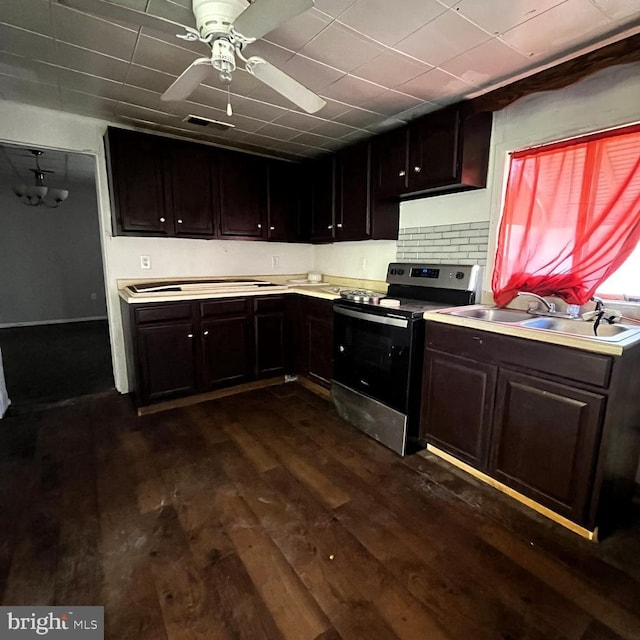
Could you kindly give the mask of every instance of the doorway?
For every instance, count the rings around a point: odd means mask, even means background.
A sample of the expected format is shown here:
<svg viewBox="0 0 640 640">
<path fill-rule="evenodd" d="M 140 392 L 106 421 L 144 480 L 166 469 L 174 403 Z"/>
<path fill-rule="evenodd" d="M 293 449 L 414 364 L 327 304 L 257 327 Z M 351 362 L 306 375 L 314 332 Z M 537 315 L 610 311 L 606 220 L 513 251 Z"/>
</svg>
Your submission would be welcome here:
<svg viewBox="0 0 640 640">
<path fill-rule="evenodd" d="M 8 395 L 11 402 L 7 415 L 42 409 L 83 396 L 110 391 L 114 386 L 107 316 L 95 174 L 95 158 L 88 155 L 5 144 L 0 144 L 0 350 Z M 37 197 L 33 186 L 47 186 L 48 194 L 43 198 Z M 66 190 L 69 196 L 60 201 Z"/>
</svg>

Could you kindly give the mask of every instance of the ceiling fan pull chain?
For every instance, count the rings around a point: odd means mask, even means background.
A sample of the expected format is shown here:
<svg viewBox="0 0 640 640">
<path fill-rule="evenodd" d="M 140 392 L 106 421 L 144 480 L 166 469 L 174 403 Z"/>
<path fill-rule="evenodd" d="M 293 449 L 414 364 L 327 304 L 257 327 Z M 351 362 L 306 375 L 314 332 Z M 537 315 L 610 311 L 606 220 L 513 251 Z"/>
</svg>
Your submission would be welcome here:
<svg viewBox="0 0 640 640">
<path fill-rule="evenodd" d="M 230 84 L 227 84 L 227 95 L 228 99 L 226 111 L 228 117 L 231 117 L 233 114 L 232 106 L 231 105 L 230 88 Z"/>
</svg>

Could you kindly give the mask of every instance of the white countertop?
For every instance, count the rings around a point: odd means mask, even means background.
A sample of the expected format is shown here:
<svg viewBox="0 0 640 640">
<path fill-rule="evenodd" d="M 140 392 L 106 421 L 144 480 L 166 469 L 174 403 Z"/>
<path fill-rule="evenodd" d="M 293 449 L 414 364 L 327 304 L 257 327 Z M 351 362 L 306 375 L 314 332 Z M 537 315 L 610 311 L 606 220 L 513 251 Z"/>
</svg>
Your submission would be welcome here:
<svg viewBox="0 0 640 640">
<path fill-rule="evenodd" d="M 500 322 L 447 314 L 448 309 L 441 309 L 437 311 L 429 311 L 424 313 L 425 320 L 480 330 L 488 332 L 522 338 L 584 350 L 607 355 L 621 355 L 624 351 L 640 342 L 640 331 L 633 333 L 627 338 L 614 342 L 609 342 L 595 338 L 521 326 L 517 324 Z M 468 309 L 491 308 L 491 305 L 471 305 L 463 308 Z M 462 307 L 456 307 L 455 311 L 459 311 Z"/>
<path fill-rule="evenodd" d="M 227 280 L 231 282 L 237 279 L 253 278 L 272 283 L 274 287 L 241 287 L 224 290 L 208 290 L 176 291 L 168 292 L 156 291 L 141 293 L 132 293 L 127 287 L 133 284 L 141 284 L 166 283 L 171 281 L 180 282 L 178 278 L 168 278 L 144 281 L 138 280 L 118 280 L 118 290 L 120 298 L 129 304 L 141 304 L 163 302 L 175 302 L 183 300 L 192 300 L 237 297 L 242 297 L 289 294 L 293 293 L 326 300 L 333 300 L 339 297 L 339 291 L 327 291 L 332 288 L 363 288 L 386 291 L 387 284 L 376 281 L 368 281 L 356 279 L 335 277 L 327 277 L 324 281 L 319 283 L 303 282 L 303 276 L 287 275 L 289 276 L 242 276 L 235 278 L 231 276 L 223 278 L 215 277 L 216 280 Z M 200 278 L 189 278 L 188 280 L 201 280 L 205 284 L 207 277 Z"/>
</svg>

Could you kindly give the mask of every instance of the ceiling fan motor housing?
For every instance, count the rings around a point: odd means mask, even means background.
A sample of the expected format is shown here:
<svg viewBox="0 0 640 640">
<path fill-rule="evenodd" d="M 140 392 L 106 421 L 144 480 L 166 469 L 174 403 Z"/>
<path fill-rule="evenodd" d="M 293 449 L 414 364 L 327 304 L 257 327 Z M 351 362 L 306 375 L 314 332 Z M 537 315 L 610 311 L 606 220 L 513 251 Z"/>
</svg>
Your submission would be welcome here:
<svg viewBox="0 0 640 640">
<path fill-rule="evenodd" d="M 247 8 L 248 4 L 245 0 L 193 0 L 193 12 L 195 16 L 198 29 L 203 38 L 219 36 L 228 34 L 233 23 L 243 10 Z"/>
</svg>

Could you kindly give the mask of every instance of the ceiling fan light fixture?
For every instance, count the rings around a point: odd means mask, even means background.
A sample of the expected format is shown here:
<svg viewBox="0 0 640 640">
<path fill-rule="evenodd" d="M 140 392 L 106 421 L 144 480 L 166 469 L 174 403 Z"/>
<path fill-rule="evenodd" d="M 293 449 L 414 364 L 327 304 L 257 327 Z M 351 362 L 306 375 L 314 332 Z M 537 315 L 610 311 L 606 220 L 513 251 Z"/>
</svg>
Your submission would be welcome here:
<svg viewBox="0 0 640 640">
<path fill-rule="evenodd" d="M 211 62 L 214 68 L 222 74 L 230 74 L 236 69 L 235 54 L 234 56 L 235 49 L 234 45 L 226 39 L 220 38 L 212 42 L 212 53 Z"/>
</svg>

